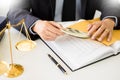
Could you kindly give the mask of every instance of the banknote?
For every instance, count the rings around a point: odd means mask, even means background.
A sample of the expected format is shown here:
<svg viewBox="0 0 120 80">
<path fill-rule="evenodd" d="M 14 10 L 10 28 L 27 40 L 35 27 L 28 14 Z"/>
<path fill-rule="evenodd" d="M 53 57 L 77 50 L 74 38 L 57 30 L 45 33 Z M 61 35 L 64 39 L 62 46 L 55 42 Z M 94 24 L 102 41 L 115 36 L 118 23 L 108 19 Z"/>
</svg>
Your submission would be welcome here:
<svg viewBox="0 0 120 80">
<path fill-rule="evenodd" d="M 88 34 L 85 32 L 80 31 L 72 28 L 63 28 L 65 29 L 60 30 L 66 34 L 71 35 L 77 37 L 87 39 L 85 38 L 89 38 Z"/>
</svg>

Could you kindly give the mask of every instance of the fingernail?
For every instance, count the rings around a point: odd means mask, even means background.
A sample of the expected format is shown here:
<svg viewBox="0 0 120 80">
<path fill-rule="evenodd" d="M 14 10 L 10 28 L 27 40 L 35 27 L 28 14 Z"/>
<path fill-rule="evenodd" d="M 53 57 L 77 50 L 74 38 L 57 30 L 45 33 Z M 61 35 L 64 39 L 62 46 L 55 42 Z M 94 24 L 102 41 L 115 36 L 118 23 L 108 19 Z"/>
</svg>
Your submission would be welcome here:
<svg viewBox="0 0 120 80">
<path fill-rule="evenodd" d="M 95 38 L 93 35 L 92 39 L 94 40 Z"/>
<path fill-rule="evenodd" d="M 102 41 L 101 37 L 100 39 L 99 37 L 98 41 Z"/>
<path fill-rule="evenodd" d="M 110 40 L 111 39 L 107 39 L 108 43 Z"/>
</svg>

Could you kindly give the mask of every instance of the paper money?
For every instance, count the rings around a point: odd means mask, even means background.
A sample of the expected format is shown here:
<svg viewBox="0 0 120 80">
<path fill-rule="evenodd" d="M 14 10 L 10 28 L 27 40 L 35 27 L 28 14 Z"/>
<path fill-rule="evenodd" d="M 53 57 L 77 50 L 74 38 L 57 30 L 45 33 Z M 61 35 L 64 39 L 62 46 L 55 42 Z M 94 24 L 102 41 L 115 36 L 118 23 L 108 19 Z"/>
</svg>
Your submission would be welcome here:
<svg viewBox="0 0 120 80">
<path fill-rule="evenodd" d="M 87 33 L 81 31 L 71 28 L 67 28 L 60 30 L 66 34 L 70 35 L 81 38 L 89 38 L 89 35 L 88 37 Z"/>
</svg>

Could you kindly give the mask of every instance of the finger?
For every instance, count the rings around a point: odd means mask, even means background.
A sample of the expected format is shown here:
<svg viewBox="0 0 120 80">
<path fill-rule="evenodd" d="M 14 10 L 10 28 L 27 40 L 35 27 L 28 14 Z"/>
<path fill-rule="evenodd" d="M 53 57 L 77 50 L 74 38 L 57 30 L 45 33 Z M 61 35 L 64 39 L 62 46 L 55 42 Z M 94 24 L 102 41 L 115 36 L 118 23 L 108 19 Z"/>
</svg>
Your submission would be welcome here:
<svg viewBox="0 0 120 80">
<path fill-rule="evenodd" d="M 54 26 L 59 29 L 62 29 L 63 28 L 62 25 L 59 24 L 53 21 L 50 21 L 50 23 Z"/>
<path fill-rule="evenodd" d="M 93 34 L 92 39 L 96 39 L 96 38 L 101 35 L 99 34 L 102 34 L 103 30 L 104 32 L 105 26 L 103 25 Z"/>
<path fill-rule="evenodd" d="M 46 37 L 43 39 L 49 41 L 53 41 L 57 38 Z"/>
<path fill-rule="evenodd" d="M 44 34 L 41 35 L 41 38 L 45 40 L 52 40 L 56 39 L 57 35 L 55 35 L 55 34 L 48 31 L 45 31 Z"/>
<path fill-rule="evenodd" d="M 108 38 L 107 41 L 111 41 L 112 39 L 112 32 L 109 32 Z"/>
<path fill-rule="evenodd" d="M 45 34 L 46 34 L 46 36 L 54 37 L 58 36 L 60 36 L 56 34 L 48 30 L 47 30 Z"/>
<path fill-rule="evenodd" d="M 56 28 L 60 29 L 61 34 L 59 35 L 64 34 L 61 30 L 65 28 L 60 24 L 57 23 L 53 21 L 50 21 L 51 25 L 55 26 Z"/>
<path fill-rule="evenodd" d="M 89 23 L 87 30 L 89 31 L 92 27 L 94 25 L 90 24 Z"/>
<path fill-rule="evenodd" d="M 41 38 L 44 40 L 51 41 L 55 40 L 57 38 L 54 38 L 42 36 Z"/>
<path fill-rule="evenodd" d="M 98 40 L 98 41 L 102 41 L 106 36 L 107 38 L 108 33 L 109 35 L 109 30 L 106 29 L 103 33 Z"/>
<path fill-rule="evenodd" d="M 48 30 L 53 33 L 58 35 L 62 35 L 63 34 L 60 29 L 59 29 L 52 25 L 49 25 L 49 27 L 47 27 L 47 31 Z"/>
<path fill-rule="evenodd" d="M 88 32 L 89 37 L 90 36 L 102 25 L 100 23 L 96 23 L 96 25 L 95 23 L 89 31 Z"/>
</svg>

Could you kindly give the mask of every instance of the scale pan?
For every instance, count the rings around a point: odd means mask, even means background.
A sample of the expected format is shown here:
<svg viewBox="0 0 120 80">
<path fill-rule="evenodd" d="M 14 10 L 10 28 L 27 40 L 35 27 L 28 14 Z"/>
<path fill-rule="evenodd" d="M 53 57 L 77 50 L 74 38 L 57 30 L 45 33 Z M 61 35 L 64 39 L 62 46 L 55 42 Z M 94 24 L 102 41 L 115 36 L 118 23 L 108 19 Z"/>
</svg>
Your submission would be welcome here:
<svg viewBox="0 0 120 80">
<path fill-rule="evenodd" d="M 29 51 L 35 48 L 36 47 L 36 43 L 34 41 L 30 40 L 23 40 L 19 42 L 17 42 L 17 44 L 15 46 L 17 50 L 22 51 Z"/>
<path fill-rule="evenodd" d="M 19 76 L 24 72 L 24 68 L 19 64 L 10 64 L 9 66 L 9 70 L 4 74 L 9 78 L 14 78 Z"/>
</svg>

